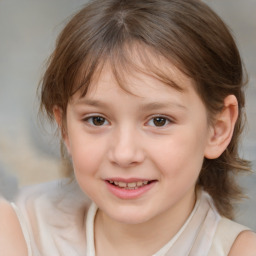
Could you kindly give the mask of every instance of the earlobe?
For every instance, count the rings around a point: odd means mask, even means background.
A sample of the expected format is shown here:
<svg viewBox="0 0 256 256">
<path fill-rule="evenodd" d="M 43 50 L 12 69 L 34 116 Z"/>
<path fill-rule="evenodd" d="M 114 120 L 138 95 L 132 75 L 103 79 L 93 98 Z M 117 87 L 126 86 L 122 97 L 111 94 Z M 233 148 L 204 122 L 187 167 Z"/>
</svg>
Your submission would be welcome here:
<svg viewBox="0 0 256 256">
<path fill-rule="evenodd" d="M 63 120 L 63 110 L 58 106 L 54 106 L 53 111 L 55 120 L 61 132 L 61 135 L 64 142 L 66 146 L 68 152 L 69 154 L 69 141 L 65 126 L 64 127 Z"/>
<path fill-rule="evenodd" d="M 225 150 L 228 146 L 232 138 L 235 125 L 237 120 L 238 114 L 238 103 L 236 97 L 233 95 L 228 95 L 224 100 L 224 106 L 222 111 L 216 116 L 215 121 L 211 128 L 210 129 L 208 141 L 205 151 L 205 157 L 209 159 L 215 159 L 219 157 Z"/>
</svg>

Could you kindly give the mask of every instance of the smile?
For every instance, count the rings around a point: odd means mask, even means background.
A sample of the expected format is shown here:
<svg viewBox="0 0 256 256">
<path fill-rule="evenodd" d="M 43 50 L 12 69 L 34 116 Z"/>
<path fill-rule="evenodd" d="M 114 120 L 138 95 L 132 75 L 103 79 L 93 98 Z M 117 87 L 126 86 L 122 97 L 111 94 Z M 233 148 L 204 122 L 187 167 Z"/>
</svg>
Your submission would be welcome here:
<svg viewBox="0 0 256 256">
<path fill-rule="evenodd" d="M 113 185 L 123 189 L 127 189 L 132 190 L 137 189 L 144 186 L 149 184 L 151 182 L 149 181 L 145 181 L 131 182 L 127 183 L 122 181 L 118 181 L 108 180 L 109 183 Z"/>
<path fill-rule="evenodd" d="M 140 197 L 152 190 L 155 185 L 157 182 L 157 180 L 150 180 L 134 179 L 130 179 L 126 180 L 117 178 L 119 179 L 106 179 L 105 182 L 109 191 L 110 192 L 117 197 L 121 199 L 135 199 Z"/>
</svg>

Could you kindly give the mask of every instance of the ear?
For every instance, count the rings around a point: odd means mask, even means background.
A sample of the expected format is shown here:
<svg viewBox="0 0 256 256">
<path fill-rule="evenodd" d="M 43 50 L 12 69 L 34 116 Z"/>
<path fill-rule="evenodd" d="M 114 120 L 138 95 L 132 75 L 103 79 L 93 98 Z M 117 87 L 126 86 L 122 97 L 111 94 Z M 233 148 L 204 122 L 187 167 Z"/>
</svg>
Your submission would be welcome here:
<svg viewBox="0 0 256 256">
<path fill-rule="evenodd" d="M 234 129 L 238 116 L 238 103 L 236 97 L 233 95 L 228 95 L 224 100 L 224 106 L 222 111 L 217 115 L 213 124 L 210 129 L 209 136 L 207 144 L 205 151 L 205 157 L 209 159 L 215 159 L 219 157 L 225 150 L 228 146 L 232 138 Z"/>
<path fill-rule="evenodd" d="M 68 153 L 70 152 L 69 149 L 69 141 L 66 127 L 65 126 L 63 123 L 63 110 L 58 106 L 54 106 L 53 108 L 53 112 L 55 120 L 58 125 L 59 129 L 60 129 L 62 138 L 66 146 Z"/>
</svg>

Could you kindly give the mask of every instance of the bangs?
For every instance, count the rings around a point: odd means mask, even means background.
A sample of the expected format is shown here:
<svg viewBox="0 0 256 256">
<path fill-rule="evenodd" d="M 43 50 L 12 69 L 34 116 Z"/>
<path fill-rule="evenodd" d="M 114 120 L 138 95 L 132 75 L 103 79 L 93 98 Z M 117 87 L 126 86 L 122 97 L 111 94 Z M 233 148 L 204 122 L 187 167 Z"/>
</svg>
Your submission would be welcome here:
<svg viewBox="0 0 256 256">
<path fill-rule="evenodd" d="M 131 94 L 133 94 L 128 86 L 129 82 L 129 78 L 137 78 L 141 74 L 154 78 L 167 86 L 170 86 L 179 91 L 183 91 L 185 88 L 179 82 L 172 79 L 176 71 L 183 72 L 182 70 L 177 67 L 169 60 L 163 56 L 152 47 L 148 46 L 143 43 L 137 42 L 131 42 L 121 45 L 116 45 L 114 49 L 105 49 L 101 51 L 89 53 L 86 58 L 78 70 L 77 76 L 74 82 L 72 91 L 70 97 L 79 91 L 80 97 L 84 97 L 92 83 L 95 84 L 100 76 L 103 68 L 107 65 L 110 69 L 117 83 L 122 89 Z"/>
</svg>

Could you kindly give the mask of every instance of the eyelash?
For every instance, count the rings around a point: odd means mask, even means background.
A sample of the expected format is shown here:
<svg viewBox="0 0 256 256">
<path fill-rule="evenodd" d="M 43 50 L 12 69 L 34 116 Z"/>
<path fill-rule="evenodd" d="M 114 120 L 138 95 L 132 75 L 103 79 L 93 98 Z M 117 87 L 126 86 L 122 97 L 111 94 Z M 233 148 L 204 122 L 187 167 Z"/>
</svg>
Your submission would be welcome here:
<svg viewBox="0 0 256 256">
<path fill-rule="evenodd" d="M 107 119 L 100 115 L 95 115 L 93 116 L 85 117 L 83 120 L 83 121 L 88 123 L 90 125 L 94 127 L 99 127 L 104 125 L 105 126 L 104 122 L 105 123 L 107 122 L 108 125 L 109 123 L 107 120 Z M 95 121 L 101 121 L 99 120 L 100 118 L 102 122 L 103 120 L 103 124 L 97 125 L 94 123 L 94 119 L 98 119 L 97 118 L 99 119 Z"/>
<path fill-rule="evenodd" d="M 166 126 L 170 124 L 170 123 L 174 123 L 172 122 L 174 121 L 169 118 L 165 116 L 158 115 L 156 116 L 151 117 L 147 123 L 146 123 L 148 126 L 157 127 L 161 128 Z M 155 123 L 153 122 L 157 120 L 155 119 L 161 119 L 158 121 L 162 121 L 165 123 L 161 123 L 163 124 L 159 126 Z M 150 125 L 149 123 L 152 122 L 154 123 Z"/>
<path fill-rule="evenodd" d="M 158 127 L 161 128 L 166 126 L 173 122 L 174 121 L 169 118 L 164 116 L 159 115 L 151 117 L 146 123 L 146 126 Z M 86 117 L 82 120 L 85 122 L 86 122 L 90 125 L 94 127 L 99 127 L 107 125 L 111 124 L 110 123 L 106 118 L 100 115 L 94 115 L 92 116 Z M 100 122 L 99 125 L 95 124 L 94 120 L 95 121 L 99 121 Z M 159 127 L 154 121 L 160 122 L 160 123 Z"/>
</svg>

